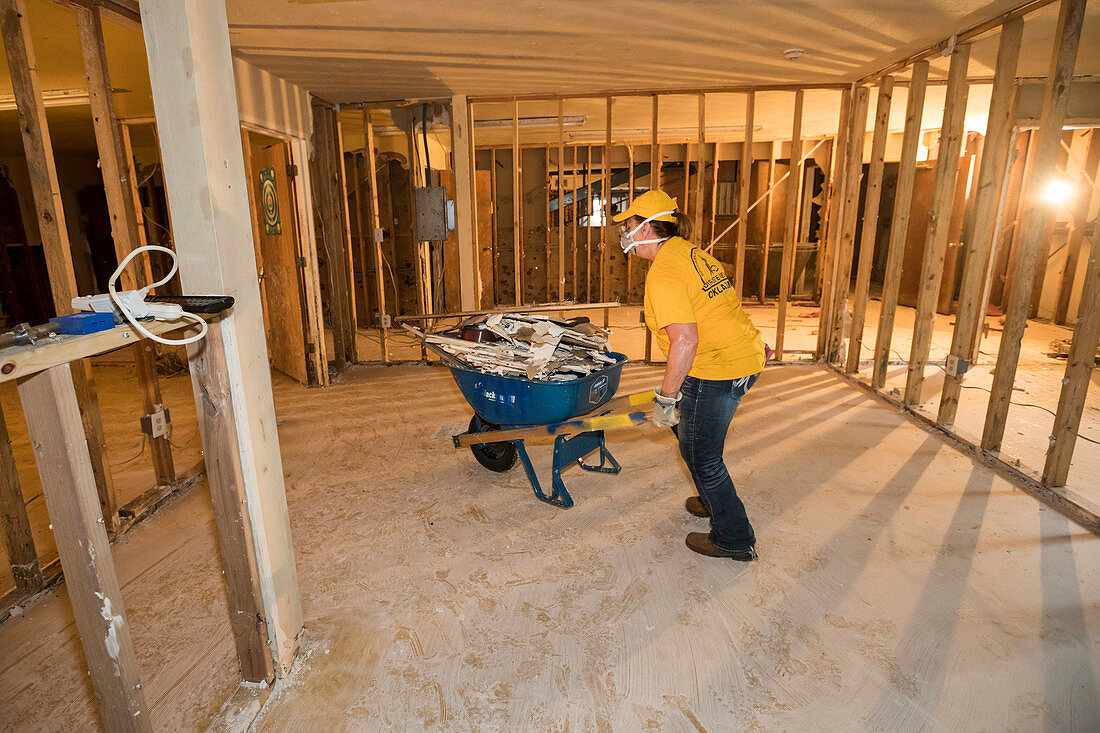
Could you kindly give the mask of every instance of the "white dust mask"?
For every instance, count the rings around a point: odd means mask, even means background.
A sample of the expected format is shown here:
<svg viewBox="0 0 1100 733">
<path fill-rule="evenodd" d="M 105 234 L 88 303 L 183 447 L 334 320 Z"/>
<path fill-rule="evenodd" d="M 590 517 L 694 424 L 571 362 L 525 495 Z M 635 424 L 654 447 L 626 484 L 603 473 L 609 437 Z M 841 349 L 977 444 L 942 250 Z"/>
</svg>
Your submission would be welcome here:
<svg viewBox="0 0 1100 733">
<path fill-rule="evenodd" d="M 656 243 L 666 241 L 669 237 L 636 241 L 633 237 L 638 230 L 647 223 L 662 216 L 673 214 L 675 211 L 662 211 L 647 218 L 629 232 L 623 231 L 620 236 L 620 244 L 625 254 L 629 254 L 637 245 Z"/>
</svg>

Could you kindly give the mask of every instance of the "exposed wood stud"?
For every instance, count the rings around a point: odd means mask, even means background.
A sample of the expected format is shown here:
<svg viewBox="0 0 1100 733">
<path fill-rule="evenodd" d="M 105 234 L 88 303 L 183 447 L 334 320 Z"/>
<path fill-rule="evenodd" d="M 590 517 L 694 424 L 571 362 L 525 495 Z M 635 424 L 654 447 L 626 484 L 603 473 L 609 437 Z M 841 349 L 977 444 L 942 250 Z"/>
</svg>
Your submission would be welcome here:
<svg viewBox="0 0 1100 733">
<path fill-rule="evenodd" d="M 383 229 L 381 223 L 378 192 L 378 181 L 374 134 L 374 127 L 370 117 L 370 109 L 364 109 L 363 117 L 366 163 L 370 193 L 370 219 L 372 227 L 371 235 L 372 249 L 375 265 L 375 293 L 380 314 L 387 314 L 384 280 L 384 259 L 382 247 Z M 384 362 L 389 363 L 388 333 L 387 329 L 379 325 L 382 356 Z"/>
<path fill-rule="evenodd" d="M 651 147 L 650 154 L 650 190 L 657 190 L 661 188 L 661 146 L 659 142 L 659 95 L 653 94 L 652 99 Z"/>
<path fill-rule="evenodd" d="M 86 81 L 100 166 L 111 225 L 111 233 L 117 260 L 121 262 L 140 242 L 135 212 L 129 200 L 131 182 L 112 94 L 99 7 L 79 7 L 76 14 Z M 155 364 L 156 354 L 153 342 L 143 339 L 134 348 L 136 376 L 142 396 L 144 414 L 150 414 L 161 408 L 163 400 Z M 176 479 L 169 437 L 163 435 L 149 438 L 150 450 L 156 483 L 161 486 L 171 485 Z M 146 265 L 132 265 L 120 277 L 122 289 L 128 290 L 147 285 L 153 281 L 145 276 Z"/>
<path fill-rule="evenodd" d="M 522 222 L 522 199 L 521 154 L 519 135 L 519 101 L 513 100 L 512 150 L 513 196 L 513 257 L 514 279 L 514 301 L 517 306 L 523 304 L 523 279 Z"/>
<path fill-rule="evenodd" d="M 593 187 L 592 145 L 586 147 L 586 170 L 585 174 L 586 202 L 585 216 L 586 220 L 585 231 L 585 269 L 586 291 L 585 302 L 589 303 L 593 302 L 592 291 L 592 233 Z"/>
<path fill-rule="evenodd" d="M 1098 168 L 1100 168 L 1100 128 L 1092 128 L 1088 135 L 1088 144 L 1084 162 L 1080 168 L 1080 175 L 1077 181 L 1076 192 L 1071 209 L 1072 215 L 1067 245 L 1067 256 L 1057 295 L 1054 322 L 1060 324 L 1066 324 L 1068 316 L 1070 302 L 1082 252 L 1086 229 L 1088 222 L 1088 208 L 1094 189 L 1087 184 L 1096 185 Z M 1079 306 L 1078 313 L 1083 313 Z"/>
<path fill-rule="evenodd" d="M 121 590 L 113 563 L 110 545 L 102 520 L 69 363 L 63 364 L 25 378 L 18 387 L 53 532 L 88 669 L 105 729 L 113 731 L 152 731 L 152 721 L 143 692 Z"/>
<path fill-rule="evenodd" d="M 347 314 L 345 325 L 347 332 L 347 340 L 346 344 L 348 360 L 354 363 L 359 361 L 357 330 L 357 320 L 356 297 L 354 285 L 354 270 L 350 229 L 350 216 L 348 198 L 346 194 L 347 184 L 341 122 L 337 111 L 334 117 L 335 131 L 335 147 L 334 151 L 336 165 L 335 169 L 338 176 L 336 190 L 340 192 L 339 202 L 340 222 L 342 232 L 341 267 L 344 271 L 345 293 L 342 298 Z"/>
<path fill-rule="evenodd" d="M 863 345 L 863 337 L 873 258 L 877 236 L 889 119 L 893 90 L 893 77 L 885 76 L 880 82 L 866 190 L 861 240 L 848 349 L 845 371 L 851 373 L 858 371 Z"/>
<path fill-rule="evenodd" d="M 776 166 L 778 141 L 770 141 L 769 146 L 768 177 L 768 185 L 764 215 L 765 221 L 764 225 L 765 231 L 764 240 L 762 244 L 762 255 L 758 296 L 760 304 L 766 303 L 766 288 L 771 244 L 774 194 L 776 186 L 775 173 Z"/>
<path fill-rule="evenodd" d="M 479 250 L 477 241 L 476 200 L 476 162 L 474 156 L 472 114 L 465 95 L 456 95 L 451 102 L 452 122 L 451 126 L 456 218 L 455 222 L 457 241 L 460 310 L 468 310 L 479 306 L 481 292 Z"/>
<path fill-rule="evenodd" d="M 1039 251 L 1048 208 L 1040 193 L 1054 170 L 1080 38 L 1086 0 L 1062 0 L 1052 58 L 1041 115 L 1032 173 L 1025 202 L 1019 245 L 1013 275 L 1013 284 L 1005 312 L 1005 319 L 982 437 L 982 448 L 988 451 L 1000 451 L 1008 414 Z"/>
<path fill-rule="evenodd" d="M 1043 483 L 1052 487 L 1066 486 L 1076 442 L 1094 367 L 1100 334 L 1100 255 L 1094 238 L 1086 271 L 1078 310 L 1079 316 L 1074 331 L 1043 473 Z"/>
<path fill-rule="evenodd" d="M 747 241 L 749 196 L 749 183 L 751 178 L 755 96 L 755 92 L 748 92 L 746 101 L 745 129 L 738 180 L 738 190 L 739 196 L 737 214 L 741 219 L 737 231 L 735 262 L 735 290 L 739 298 L 744 299 L 744 277 Z"/>
<path fill-rule="evenodd" d="M 992 88 L 985 141 L 973 196 L 974 229 L 965 247 L 963 273 L 950 354 L 963 361 L 953 369 L 949 368 L 945 374 L 937 420 L 944 425 L 953 425 L 956 414 L 968 357 L 984 314 L 979 312 L 989 256 L 991 252 L 1006 165 L 1013 136 L 1014 118 L 1015 77 L 1023 31 L 1023 18 L 1014 18 L 1005 23 L 1001 30 L 994 84 Z"/>
<path fill-rule="evenodd" d="M 557 165 L 558 237 L 557 298 L 562 303 L 565 299 L 565 199 L 564 172 L 564 143 L 565 139 L 564 122 L 564 99 L 558 98 L 558 144 Z"/>
<path fill-rule="evenodd" d="M 829 337 L 826 355 L 827 361 L 834 362 L 839 360 L 843 335 L 843 326 L 850 286 L 858 211 L 863 154 L 866 134 L 869 99 L 869 89 L 865 85 L 854 90 L 844 177 L 843 197 L 831 287 L 832 303 L 830 314 Z"/>
<path fill-rule="evenodd" d="M 791 290 L 794 259 L 798 241 L 797 222 L 798 206 L 803 178 L 804 164 L 801 160 L 802 152 L 802 139 L 801 134 L 804 99 L 804 92 L 800 90 L 795 93 L 792 132 L 789 152 L 790 172 L 787 189 L 783 246 L 782 250 L 779 299 L 774 355 L 775 360 L 782 361 L 784 353 L 785 329 L 786 316 Z M 717 154 L 714 164 L 717 170 Z M 808 211 L 803 214 L 808 219 Z"/>
<path fill-rule="evenodd" d="M 600 188 L 602 201 L 601 214 L 601 241 L 599 249 L 599 301 L 608 301 L 608 284 L 610 256 L 608 246 L 610 242 L 610 234 L 611 200 L 612 194 L 610 162 L 612 138 L 612 98 L 608 97 L 606 101 L 606 125 L 604 146 L 602 151 L 601 164 L 602 183 Z"/>
<path fill-rule="evenodd" d="M 916 160 L 921 134 L 921 127 L 929 65 L 928 61 L 918 61 L 913 66 L 908 94 L 906 114 L 895 192 L 895 198 L 886 260 L 884 281 L 877 332 L 871 385 L 879 390 L 884 386 L 891 347 L 905 245 L 908 232 L 916 169 Z"/>
<path fill-rule="evenodd" d="M 20 590 L 34 590 L 43 586 L 43 575 L 34 542 L 3 412 L 0 407 L 0 532 L 3 536 L 6 544 L 8 560 L 16 587 Z"/>
<path fill-rule="evenodd" d="M 936 308 L 943 272 L 959 164 L 959 158 L 965 133 L 964 126 L 968 86 L 966 75 L 969 62 L 970 48 L 969 44 L 958 44 L 952 51 L 933 190 L 919 284 L 912 344 L 908 367 L 907 380 L 903 398 L 906 405 L 913 406 L 920 403 L 925 367 L 929 356 Z"/>
<path fill-rule="evenodd" d="M 824 358 L 829 341 L 832 318 L 833 285 L 837 246 L 843 208 L 847 150 L 852 112 L 853 90 L 849 88 L 842 91 L 836 141 L 830 157 L 829 170 L 825 185 L 826 202 L 822 208 L 825 218 L 820 231 L 824 236 L 819 238 L 820 283 L 819 292 L 819 323 L 815 359 Z"/>
<path fill-rule="evenodd" d="M 634 154 L 634 145 L 627 144 L 628 168 L 628 190 L 627 205 L 632 204 L 634 196 L 634 177 L 635 173 Z M 626 278 L 623 299 L 623 303 L 629 303 L 631 299 L 633 276 L 633 263 L 634 257 L 628 254 L 626 256 Z"/>
<path fill-rule="evenodd" d="M 706 97 L 701 92 L 698 96 L 698 120 L 696 170 L 695 209 L 693 219 L 694 227 L 694 240 L 699 243 L 703 242 L 703 228 L 705 181 L 706 153 Z"/>
</svg>

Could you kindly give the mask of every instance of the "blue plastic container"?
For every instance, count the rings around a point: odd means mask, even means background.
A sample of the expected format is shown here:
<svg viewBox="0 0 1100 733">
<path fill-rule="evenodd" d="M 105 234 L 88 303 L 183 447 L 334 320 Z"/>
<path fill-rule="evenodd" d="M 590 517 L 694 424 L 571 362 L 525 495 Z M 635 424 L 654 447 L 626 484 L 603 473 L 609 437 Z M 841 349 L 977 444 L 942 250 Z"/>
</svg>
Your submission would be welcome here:
<svg viewBox="0 0 1100 733">
<path fill-rule="evenodd" d="M 461 392 L 479 417 L 486 422 L 503 427 L 548 424 L 562 422 L 589 413 L 615 396 L 620 380 L 622 367 L 628 361 L 624 354 L 607 352 L 619 362 L 587 376 L 566 382 L 536 382 L 521 378 L 495 375 L 451 367 L 451 373 Z"/>
</svg>

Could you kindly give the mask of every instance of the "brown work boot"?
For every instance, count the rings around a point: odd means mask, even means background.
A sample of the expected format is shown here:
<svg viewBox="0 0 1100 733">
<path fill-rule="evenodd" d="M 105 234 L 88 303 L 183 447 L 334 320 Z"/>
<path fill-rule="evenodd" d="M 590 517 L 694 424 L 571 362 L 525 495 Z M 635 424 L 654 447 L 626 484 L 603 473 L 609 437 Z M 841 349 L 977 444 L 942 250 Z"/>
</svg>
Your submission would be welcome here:
<svg viewBox="0 0 1100 733">
<path fill-rule="evenodd" d="M 691 496 L 686 500 L 685 505 L 687 512 L 697 517 L 707 518 L 711 516 L 709 512 L 699 496 Z"/>
<path fill-rule="evenodd" d="M 728 551 L 717 547 L 709 540 L 709 533 L 701 532 L 688 533 L 686 540 L 687 547 L 697 553 L 711 557 L 728 558 L 743 562 L 748 562 L 758 558 L 754 545 L 743 549 Z"/>
</svg>

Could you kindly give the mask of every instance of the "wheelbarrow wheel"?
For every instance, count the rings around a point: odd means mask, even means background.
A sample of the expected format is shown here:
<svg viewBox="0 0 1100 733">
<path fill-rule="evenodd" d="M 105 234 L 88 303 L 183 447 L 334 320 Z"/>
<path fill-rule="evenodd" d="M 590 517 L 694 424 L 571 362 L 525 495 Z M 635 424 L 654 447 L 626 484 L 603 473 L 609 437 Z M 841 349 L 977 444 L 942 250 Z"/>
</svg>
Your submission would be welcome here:
<svg viewBox="0 0 1100 733">
<path fill-rule="evenodd" d="M 470 449 L 477 461 L 484 467 L 495 472 L 506 472 L 514 467 L 518 459 L 518 450 L 511 442 L 496 442 L 470 445 Z M 486 432 L 499 429 L 499 427 L 480 421 L 476 416 L 470 420 L 469 432 Z"/>
</svg>

